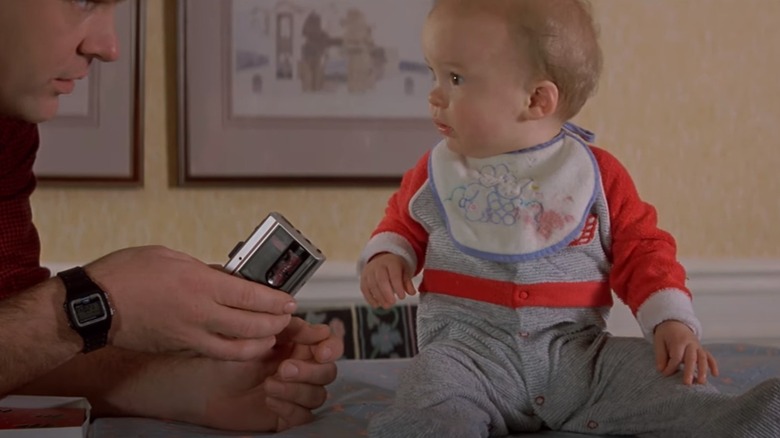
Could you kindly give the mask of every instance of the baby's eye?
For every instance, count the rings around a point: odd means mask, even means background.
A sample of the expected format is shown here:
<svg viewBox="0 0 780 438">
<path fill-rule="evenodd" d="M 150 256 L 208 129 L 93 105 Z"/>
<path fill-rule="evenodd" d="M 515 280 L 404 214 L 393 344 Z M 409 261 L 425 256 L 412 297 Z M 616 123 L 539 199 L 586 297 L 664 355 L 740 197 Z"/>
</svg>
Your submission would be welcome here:
<svg viewBox="0 0 780 438">
<path fill-rule="evenodd" d="M 428 67 L 428 69 L 430 73 L 432 81 L 435 81 L 436 79 L 436 75 L 434 71 L 431 67 Z"/>
<path fill-rule="evenodd" d="M 450 73 L 450 79 L 451 83 L 453 86 L 457 86 L 461 85 L 462 81 L 462 77 L 459 75 L 455 73 Z"/>
</svg>

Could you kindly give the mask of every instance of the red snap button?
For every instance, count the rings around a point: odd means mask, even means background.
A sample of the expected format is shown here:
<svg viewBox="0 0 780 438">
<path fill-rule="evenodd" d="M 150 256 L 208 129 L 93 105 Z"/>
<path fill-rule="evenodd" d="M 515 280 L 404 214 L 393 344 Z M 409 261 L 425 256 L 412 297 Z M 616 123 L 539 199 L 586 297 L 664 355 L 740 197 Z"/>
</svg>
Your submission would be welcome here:
<svg viewBox="0 0 780 438">
<path fill-rule="evenodd" d="M 520 298 L 524 300 L 528 298 L 529 297 L 529 293 L 526 291 L 522 291 L 520 294 Z"/>
<path fill-rule="evenodd" d="M 587 427 L 592 430 L 598 428 L 598 423 L 592 420 L 587 423 Z"/>
<path fill-rule="evenodd" d="M 545 400 L 546 399 L 542 396 L 539 396 L 535 398 L 535 403 L 540 406 L 544 404 Z"/>
</svg>

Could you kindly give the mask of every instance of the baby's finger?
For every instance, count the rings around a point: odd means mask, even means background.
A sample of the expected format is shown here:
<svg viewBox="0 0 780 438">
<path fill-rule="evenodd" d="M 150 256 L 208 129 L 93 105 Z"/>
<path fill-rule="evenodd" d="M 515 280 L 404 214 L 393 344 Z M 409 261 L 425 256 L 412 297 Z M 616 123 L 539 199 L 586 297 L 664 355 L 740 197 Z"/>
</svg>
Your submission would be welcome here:
<svg viewBox="0 0 780 438">
<path fill-rule="evenodd" d="M 697 363 L 698 367 L 696 379 L 696 384 L 704 384 L 707 382 L 707 378 L 709 363 L 708 353 L 704 350 L 700 348 L 698 351 L 698 361 Z"/>
<path fill-rule="evenodd" d="M 367 270 L 363 272 L 360 277 L 360 289 L 363 296 L 369 306 L 375 307 L 375 301 L 372 294 L 371 290 L 372 286 L 371 282 L 372 282 L 371 276 L 367 274 L 368 268 L 365 269 Z"/>
<path fill-rule="evenodd" d="M 407 277 L 404 282 L 405 284 L 405 289 L 408 295 L 415 295 L 416 293 L 416 289 L 412 281 L 411 277 Z"/>
<path fill-rule="evenodd" d="M 376 288 L 374 292 L 379 292 L 374 296 L 382 302 L 387 295 L 393 295 L 393 290 L 392 285 L 390 279 L 390 275 L 386 269 L 378 269 L 375 274 L 375 280 Z"/>
<path fill-rule="evenodd" d="M 717 362 L 714 357 L 710 352 L 707 352 L 707 363 L 708 363 L 711 375 L 715 376 L 715 377 L 719 376 L 719 370 Z"/>
<path fill-rule="evenodd" d="M 376 289 L 371 289 L 369 292 L 368 296 L 368 300 L 371 307 L 376 308 L 381 307 L 382 303 L 380 299 L 376 297 L 381 297 L 381 292 L 377 292 Z"/>
<path fill-rule="evenodd" d="M 361 286 L 360 286 L 362 294 L 368 305 L 374 308 L 378 307 L 378 304 L 376 300 L 373 295 L 373 291 L 371 286 L 367 280 L 361 279 Z"/>
<path fill-rule="evenodd" d="M 403 280 L 403 267 L 400 265 L 389 265 L 388 268 L 388 274 L 392 289 L 399 300 L 405 299 L 405 294 Z"/>
<path fill-rule="evenodd" d="M 670 359 L 663 370 L 662 369 L 662 374 L 665 376 L 673 376 L 677 371 L 678 373 L 681 362 Z"/>
<path fill-rule="evenodd" d="M 395 295 L 393 285 L 391 280 L 392 276 L 388 268 L 377 270 L 377 281 L 379 296 L 375 296 L 383 308 L 389 309 L 395 302 Z"/>
<path fill-rule="evenodd" d="M 690 345 L 685 349 L 684 353 L 683 364 L 684 362 L 683 380 L 684 384 L 689 385 L 693 383 L 695 371 L 696 370 L 698 355 L 698 349 Z"/>
<path fill-rule="evenodd" d="M 667 350 L 665 344 L 659 340 L 655 340 L 654 345 L 655 354 L 656 362 L 656 368 L 659 372 L 663 372 L 664 369 L 669 360 Z"/>
</svg>

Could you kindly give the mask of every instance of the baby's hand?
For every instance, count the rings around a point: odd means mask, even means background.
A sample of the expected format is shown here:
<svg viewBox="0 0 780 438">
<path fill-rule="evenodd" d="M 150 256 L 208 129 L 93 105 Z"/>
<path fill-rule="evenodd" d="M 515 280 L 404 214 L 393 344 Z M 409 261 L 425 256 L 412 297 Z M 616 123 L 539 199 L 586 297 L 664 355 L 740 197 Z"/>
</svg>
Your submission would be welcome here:
<svg viewBox="0 0 780 438">
<path fill-rule="evenodd" d="M 407 295 L 414 295 L 416 291 L 411 279 L 411 274 L 403 258 L 392 253 L 383 253 L 373 257 L 366 265 L 361 274 L 360 285 L 361 291 L 369 305 L 375 308 L 381 306 L 387 310 L 395 304 L 396 298 L 403 299 Z"/>
<path fill-rule="evenodd" d="M 657 369 L 666 376 L 670 376 L 679 370 L 679 365 L 683 364 L 683 382 L 687 385 L 693 384 L 695 375 L 695 382 L 701 384 L 706 383 L 708 371 L 714 376 L 718 376 L 718 369 L 716 359 L 701 344 L 693 332 L 687 325 L 675 320 L 668 320 L 656 326 L 654 334 L 654 343 Z"/>
</svg>

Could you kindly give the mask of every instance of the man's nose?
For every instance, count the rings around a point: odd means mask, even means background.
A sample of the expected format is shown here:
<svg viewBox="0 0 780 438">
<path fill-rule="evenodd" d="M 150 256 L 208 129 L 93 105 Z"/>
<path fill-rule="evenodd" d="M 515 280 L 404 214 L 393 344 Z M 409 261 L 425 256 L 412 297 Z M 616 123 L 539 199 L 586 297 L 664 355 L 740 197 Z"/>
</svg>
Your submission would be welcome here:
<svg viewBox="0 0 780 438">
<path fill-rule="evenodd" d="M 112 3 L 104 3 L 100 9 L 96 13 L 84 38 L 79 47 L 79 51 L 81 55 L 91 58 L 96 58 L 104 62 L 112 62 L 117 60 L 119 56 L 119 50 L 118 39 L 116 34 L 115 19 L 116 4 Z"/>
</svg>

